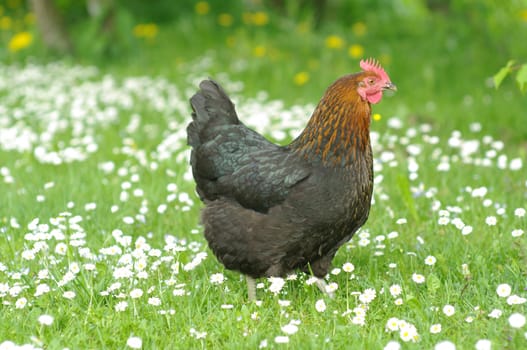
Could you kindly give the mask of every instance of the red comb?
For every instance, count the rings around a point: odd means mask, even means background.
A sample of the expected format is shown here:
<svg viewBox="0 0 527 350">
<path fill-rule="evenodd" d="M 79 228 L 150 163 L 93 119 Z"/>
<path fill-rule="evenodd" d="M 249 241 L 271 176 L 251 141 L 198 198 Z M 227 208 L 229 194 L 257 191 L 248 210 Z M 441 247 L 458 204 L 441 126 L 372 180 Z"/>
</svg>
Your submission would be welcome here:
<svg viewBox="0 0 527 350">
<path fill-rule="evenodd" d="M 387 74 L 382 67 L 378 61 L 372 58 L 368 58 L 370 59 L 360 61 L 360 66 L 364 71 L 368 71 L 376 73 L 382 79 L 387 81 L 391 81 L 390 80 Z"/>
</svg>

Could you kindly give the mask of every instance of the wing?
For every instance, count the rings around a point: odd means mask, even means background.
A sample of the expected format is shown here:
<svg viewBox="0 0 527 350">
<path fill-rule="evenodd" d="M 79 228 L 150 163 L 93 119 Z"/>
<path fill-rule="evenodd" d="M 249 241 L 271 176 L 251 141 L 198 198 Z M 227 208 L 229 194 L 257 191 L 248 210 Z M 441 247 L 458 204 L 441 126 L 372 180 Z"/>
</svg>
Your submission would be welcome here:
<svg viewBox="0 0 527 350">
<path fill-rule="evenodd" d="M 222 197 L 233 199 L 245 207 L 261 212 L 266 212 L 272 207 L 284 201 L 292 187 L 309 177 L 310 169 L 304 161 L 286 148 L 273 144 L 257 133 L 240 123 L 236 125 L 232 124 L 217 126 L 208 130 L 209 136 L 208 141 L 195 148 L 192 153 L 191 162 L 197 185 L 197 191 L 202 199 L 213 200 Z"/>
</svg>

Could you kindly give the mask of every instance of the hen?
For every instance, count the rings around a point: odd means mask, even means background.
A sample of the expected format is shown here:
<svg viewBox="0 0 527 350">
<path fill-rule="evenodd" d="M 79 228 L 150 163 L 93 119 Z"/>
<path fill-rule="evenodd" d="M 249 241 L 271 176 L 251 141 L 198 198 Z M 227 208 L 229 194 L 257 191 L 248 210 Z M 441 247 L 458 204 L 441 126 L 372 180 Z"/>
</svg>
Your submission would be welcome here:
<svg viewBox="0 0 527 350">
<path fill-rule="evenodd" d="M 379 103 L 385 89 L 397 90 L 378 62 L 370 59 L 360 62 L 361 72 L 341 77 L 327 89 L 302 133 L 287 146 L 275 145 L 244 125 L 238 118 L 233 104 L 222 88 L 212 80 L 202 81 L 198 92 L 190 99 L 193 120 L 187 128 L 188 142 L 192 148 L 190 161 L 198 195 L 205 204 L 201 219 L 209 246 L 217 258 L 228 269 L 239 271 L 247 276 L 249 299 L 255 299 L 255 277 L 284 276 L 297 269 L 313 273 L 318 279 L 317 286 L 325 292 L 323 280 L 339 247 L 348 241 L 368 218 L 373 186 L 372 155 L 369 132 L 372 104 Z"/>
</svg>

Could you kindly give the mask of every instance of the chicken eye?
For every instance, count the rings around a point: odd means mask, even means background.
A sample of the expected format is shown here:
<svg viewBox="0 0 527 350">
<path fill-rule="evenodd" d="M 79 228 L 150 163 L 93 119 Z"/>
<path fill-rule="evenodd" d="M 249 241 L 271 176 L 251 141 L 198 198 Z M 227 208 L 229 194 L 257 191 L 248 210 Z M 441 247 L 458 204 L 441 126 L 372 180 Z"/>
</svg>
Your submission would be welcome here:
<svg viewBox="0 0 527 350">
<path fill-rule="evenodd" d="M 368 80 L 368 84 L 370 85 L 374 85 L 375 81 L 375 80 L 371 78 L 369 79 Z"/>
</svg>

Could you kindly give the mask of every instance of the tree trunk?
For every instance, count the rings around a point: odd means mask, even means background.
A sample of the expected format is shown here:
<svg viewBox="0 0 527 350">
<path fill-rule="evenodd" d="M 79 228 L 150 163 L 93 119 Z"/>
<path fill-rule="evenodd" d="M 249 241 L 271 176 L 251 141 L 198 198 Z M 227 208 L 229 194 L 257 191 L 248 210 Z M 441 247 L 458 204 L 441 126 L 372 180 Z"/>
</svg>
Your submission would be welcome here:
<svg viewBox="0 0 527 350">
<path fill-rule="evenodd" d="M 72 44 L 62 18 L 54 4 L 53 0 L 29 0 L 31 6 L 36 18 L 37 27 L 41 35 L 44 44 L 50 49 L 55 50 L 60 53 L 72 53 Z"/>
</svg>

